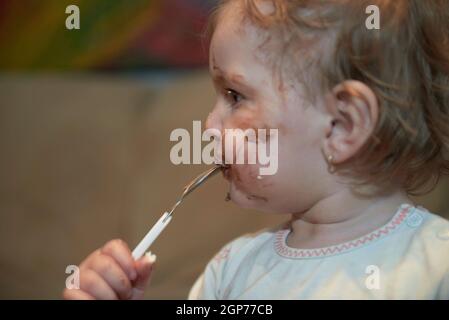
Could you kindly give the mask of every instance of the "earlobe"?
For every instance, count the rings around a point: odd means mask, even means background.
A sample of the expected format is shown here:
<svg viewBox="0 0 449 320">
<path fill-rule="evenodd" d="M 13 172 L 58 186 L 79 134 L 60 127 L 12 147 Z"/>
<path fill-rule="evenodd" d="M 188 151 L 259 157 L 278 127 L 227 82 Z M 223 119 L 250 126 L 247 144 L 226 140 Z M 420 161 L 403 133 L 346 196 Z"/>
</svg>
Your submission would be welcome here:
<svg viewBox="0 0 449 320">
<path fill-rule="evenodd" d="M 369 139 L 373 133 L 377 124 L 379 109 L 377 100 L 373 91 L 367 86 L 360 81 L 346 81 L 334 87 L 330 94 L 331 96 L 327 105 L 330 120 L 327 128 L 325 144 L 323 150 L 327 157 L 331 156 L 335 165 L 345 162 L 354 156 L 363 146 Z"/>
</svg>

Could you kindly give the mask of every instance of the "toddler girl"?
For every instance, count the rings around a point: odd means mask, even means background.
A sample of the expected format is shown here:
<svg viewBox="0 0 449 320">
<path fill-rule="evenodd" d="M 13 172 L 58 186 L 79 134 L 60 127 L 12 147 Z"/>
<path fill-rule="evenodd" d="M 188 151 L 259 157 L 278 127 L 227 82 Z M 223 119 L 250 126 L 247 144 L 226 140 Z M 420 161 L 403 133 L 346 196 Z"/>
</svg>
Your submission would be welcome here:
<svg viewBox="0 0 449 320">
<path fill-rule="evenodd" d="M 339 0 L 319 1 L 297 0 L 224 0 L 211 20 L 210 71 L 217 93 L 217 100 L 206 125 L 217 130 L 272 128 L 278 129 L 278 171 L 272 176 L 259 176 L 259 164 L 234 164 L 224 174 L 230 185 L 229 198 L 240 206 L 281 214 L 289 214 L 290 219 L 283 225 L 241 237 L 226 245 L 209 263 L 190 291 L 190 299 L 449 299 L 449 222 L 412 203 L 408 195 L 429 191 L 449 166 L 449 4 L 443 0 Z M 152 264 L 144 259 L 134 262 L 126 245 L 115 240 L 90 256 L 81 264 L 81 290 L 65 290 L 65 298 L 140 298 Z M 381 29 L 367 29 L 367 8 L 371 5 L 378 9 Z"/>
</svg>

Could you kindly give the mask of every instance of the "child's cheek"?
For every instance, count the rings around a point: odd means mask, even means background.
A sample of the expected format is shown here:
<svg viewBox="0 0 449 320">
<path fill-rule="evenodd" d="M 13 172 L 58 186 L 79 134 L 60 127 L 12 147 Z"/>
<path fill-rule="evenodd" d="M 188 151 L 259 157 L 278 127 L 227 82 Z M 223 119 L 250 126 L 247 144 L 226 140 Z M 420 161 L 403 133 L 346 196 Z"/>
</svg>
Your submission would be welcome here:
<svg viewBox="0 0 449 320">
<path fill-rule="evenodd" d="M 257 129 L 265 127 L 267 121 L 264 116 L 264 112 L 262 112 L 261 108 L 249 109 L 242 108 L 240 109 L 236 109 L 233 114 L 230 118 L 229 124 L 229 128 L 246 130 L 247 129 L 252 129 L 257 131 Z"/>
<path fill-rule="evenodd" d="M 257 112 L 253 110 L 238 109 L 234 111 L 233 115 L 225 124 L 223 151 L 225 158 L 228 163 L 237 164 L 237 158 L 244 159 L 245 164 L 249 164 L 248 153 L 248 149 L 251 150 L 252 156 L 257 158 L 255 152 L 257 152 L 257 146 L 259 141 L 265 141 L 266 137 L 260 134 L 261 133 L 259 129 L 264 129 L 269 133 L 269 128 L 268 121 L 264 117 L 262 112 Z M 239 139 L 235 138 L 238 130 L 245 134 L 244 139 Z M 234 146 L 232 150 L 224 148 L 231 145 Z"/>
<path fill-rule="evenodd" d="M 281 132 L 283 127 L 282 121 L 283 121 L 281 112 L 274 107 L 270 108 L 260 105 L 256 105 L 258 106 L 245 107 L 238 109 L 236 109 L 225 124 L 225 128 L 234 129 L 239 129 L 243 130 L 250 129 L 254 130 L 257 135 L 259 129 L 265 129 L 266 132 L 269 133 L 270 129 L 279 129 Z"/>
<path fill-rule="evenodd" d="M 257 164 L 248 164 L 248 149 L 257 153 L 258 144 L 267 142 L 270 137 L 270 129 L 278 129 L 280 125 L 275 125 L 273 120 L 276 117 L 266 118 L 267 113 L 263 112 L 262 108 L 256 108 L 252 110 L 243 109 L 234 111 L 233 116 L 225 124 L 225 128 L 232 129 L 239 129 L 243 131 L 250 129 L 254 130 L 256 139 L 246 139 L 244 145 L 236 146 L 231 154 L 224 150 L 225 160 L 233 162 L 232 171 L 233 171 L 232 178 L 233 182 L 243 191 L 251 197 L 257 198 L 258 197 L 265 198 L 265 195 L 273 185 L 273 180 L 271 176 L 260 176 L 260 166 Z M 239 156 L 244 159 L 244 164 L 236 164 L 236 158 Z M 265 133 L 258 131 L 260 129 L 265 129 Z M 258 158 L 254 153 L 254 159 Z M 227 137 L 225 131 L 225 142 Z"/>
</svg>

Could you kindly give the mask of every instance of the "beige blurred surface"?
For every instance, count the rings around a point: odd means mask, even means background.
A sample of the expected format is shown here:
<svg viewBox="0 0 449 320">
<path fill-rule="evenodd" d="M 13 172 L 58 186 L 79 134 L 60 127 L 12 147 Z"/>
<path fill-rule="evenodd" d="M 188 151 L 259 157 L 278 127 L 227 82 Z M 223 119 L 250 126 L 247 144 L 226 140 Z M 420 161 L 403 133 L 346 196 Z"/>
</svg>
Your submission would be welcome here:
<svg viewBox="0 0 449 320">
<path fill-rule="evenodd" d="M 206 167 L 198 165 L 175 166 L 170 162 L 169 153 L 174 143 L 169 141 L 170 132 L 177 127 L 192 130 L 192 120 L 205 120 L 214 99 L 214 93 L 206 72 L 182 75 L 162 86 L 156 86 L 143 79 L 110 77 L 94 75 L 36 76 L 2 75 L 0 80 L 0 298 L 59 298 L 66 279 L 65 269 L 67 265 L 77 264 L 90 252 L 110 239 L 121 238 L 134 246 L 164 211 L 170 207 L 178 196 L 183 185 Z M 156 270 L 146 297 L 164 299 L 186 297 L 188 290 L 213 254 L 228 241 L 244 233 L 277 223 L 285 218 L 244 210 L 224 201 L 227 186 L 221 178 L 215 178 L 188 198 L 179 209 L 170 225 L 151 249 L 158 255 Z M 444 180 L 434 192 L 418 201 L 434 212 L 449 216 L 448 182 Z"/>
</svg>

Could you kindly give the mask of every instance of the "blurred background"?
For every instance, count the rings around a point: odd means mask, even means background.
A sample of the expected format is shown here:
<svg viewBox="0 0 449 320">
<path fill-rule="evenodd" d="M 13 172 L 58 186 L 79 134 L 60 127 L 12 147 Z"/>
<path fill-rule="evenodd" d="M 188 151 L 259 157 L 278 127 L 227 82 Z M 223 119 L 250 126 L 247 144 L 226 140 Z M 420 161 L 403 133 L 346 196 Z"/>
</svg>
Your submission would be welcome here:
<svg viewBox="0 0 449 320">
<path fill-rule="evenodd" d="M 217 2 L 210 0 L 22 0 L 12 1 L 0 0 L 0 288 L 0 299 L 59 299 L 65 284 L 67 265 L 77 264 L 89 253 L 112 238 L 123 238 L 133 248 L 164 211 L 171 207 L 185 184 L 206 167 L 199 165 L 173 165 L 168 157 L 173 143 L 168 140 L 172 129 L 185 128 L 191 132 L 193 120 L 205 120 L 214 102 L 214 92 L 207 73 L 207 43 L 203 36 L 208 14 Z M 173 221 L 151 249 L 159 256 L 152 283 L 145 296 L 150 299 L 184 299 L 194 281 L 214 254 L 227 242 L 242 234 L 278 223 L 285 218 L 244 210 L 224 201 L 226 189 L 223 179 L 214 178 L 207 186 L 192 194 L 179 209 Z M 438 188 L 430 194 L 416 200 L 433 211 L 449 217 L 448 181 L 443 179 Z M 67 30 L 65 23 L 67 18 L 66 7 L 73 4 L 80 9 L 80 29 Z"/>
</svg>

